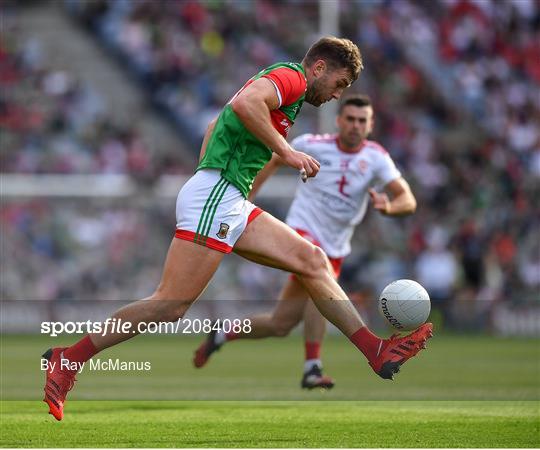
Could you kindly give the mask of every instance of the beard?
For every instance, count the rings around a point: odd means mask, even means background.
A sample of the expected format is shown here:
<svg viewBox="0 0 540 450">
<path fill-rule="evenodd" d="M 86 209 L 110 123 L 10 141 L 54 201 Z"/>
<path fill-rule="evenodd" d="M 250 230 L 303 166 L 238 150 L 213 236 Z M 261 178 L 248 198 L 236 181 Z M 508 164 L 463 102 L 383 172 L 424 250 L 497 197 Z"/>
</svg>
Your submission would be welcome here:
<svg viewBox="0 0 540 450">
<path fill-rule="evenodd" d="M 323 83 L 323 79 L 315 79 L 312 83 L 308 88 L 305 95 L 305 101 L 310 104 L 318 108 L 323 102 L 319 93 L 321 90 Z"/>
<path fill-rule="evenodd" d="M 352 148 L 357 147 L 362 141 L 366 139 L 367 135 L 368 134 L 358 134 L 360 135 L 346 136 L 340 136 L 340 138 L 345 146 Z"/>
</svg>

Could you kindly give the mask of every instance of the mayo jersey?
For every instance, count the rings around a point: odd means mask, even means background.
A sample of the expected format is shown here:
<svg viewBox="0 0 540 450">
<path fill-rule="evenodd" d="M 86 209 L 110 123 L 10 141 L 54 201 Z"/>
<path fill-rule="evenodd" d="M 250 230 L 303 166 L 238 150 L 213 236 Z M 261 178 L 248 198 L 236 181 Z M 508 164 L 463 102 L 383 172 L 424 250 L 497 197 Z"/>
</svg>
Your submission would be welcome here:
<svg viewBox="0 0 540 450">
<path fill-rule="evenodd" d="M 219 116 L 206 148 L 206 151 L 197 169 L 219 169 L 223 178 L 238 188 L 246 198 L 251 190 L 254 178 L 257 174 L 272 157 L 272 151 L 250 132 L 240 120 L 232 108 L 231 99 Z M 235 96 L 255 80 L 263 77 L 269 79 L 274 86 L 279 100 L 279 108 L 270 112 L 270 118 L 273 126 L 282 136 L 286 137 L 298 114 L 304 101 L 307 83 L 303 66 L 297 63 L 277 63 L 263 70 L 249 80 Z"/>
<path fill-rule="evenodd" d="M 348 255 L 351 250 L 350 242 L 356 225 L 364 218 L 369 200 L 368 188 L 378 186 L 384 186 L 388 183 L 401 177 L 401 174 L 386 150 L 375 141 L 364 140 L 357 153 L 346 153 L 339 149 L 337 135 L 319 135 L 305 134 L 295 139 L 290 145 L 295 149 L 306 153 L 317 159 L 321 165 L 319 173 L 305 183 L 300 182 L 286 220 L 291 227 L 309 232 L 312 236 L 320 242 L 322 248 L 329 257 L 338 258 Z"/>
</svg>

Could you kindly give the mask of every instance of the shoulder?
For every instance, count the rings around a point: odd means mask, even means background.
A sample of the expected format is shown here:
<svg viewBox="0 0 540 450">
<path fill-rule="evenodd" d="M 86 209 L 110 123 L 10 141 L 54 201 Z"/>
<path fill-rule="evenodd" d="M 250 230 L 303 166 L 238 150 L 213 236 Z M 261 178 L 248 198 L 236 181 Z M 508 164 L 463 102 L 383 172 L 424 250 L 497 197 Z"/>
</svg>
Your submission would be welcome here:
<svg viewBox="0 0 540 450">
<path fill-rule="evenodd" d="M 315 134 L 307 133 L 299 136 L 294 139 L 291 144 L 293 147 L 298 148 L 304 151 L 314 151 L 323 150 L 331 146 L 335 146 L 335 135 L 325 134 Z"/>
<path fill-rule="evenodd" d="M 271 75 L 278 76 L 291 79 L 304 81 L 305 79 L 302 73 L 293 69 L 289 67 L 283 66 L 278 66 L 274 68 L 269 68 L 267 72 L 262 75 L 267 76 Z"/>
<path fill-rule="evenodd" d="M 303 72 L 299 69 L 302 67 L 294 63 L 278 63 L 263 70 L 261 77 L 267 78 L 273 82 L 277 90 L 278 95 L 280 98 L 280 105 L 289 105 L 299 100 L 304 95 L 307 88 L 307 83 Z"/>
<path fill-rule="evenodd" d="M 395 163 L 387 150 L 380 144 L 374 141 L 366 141 L 366 146 L 369 150 L 368 151 L 369 159 L 372 163 L 385 183 L 401 176 L 401 174 Z"/>
<path fill-rule="evenodd" d="M 336 136 L 331 134 L 318 134 L 306 133 L 296 137 L 294 140 L 299 141 L 305 142 L 309 144 L 316 144 L 335 143 Z"/>
<path fill-rule="evenodd" d="M 265 77 L 278 80 L 283 82 L 286 81 L 295 85 L 301 86 L 305 87 L 306 83 L 306 79 L 300 65 L 296 63 L 277 63 L 271 66 L 270 66 L 263 70 L 262 76 Z"/>
<path fill-rule="evenodd" d="M 296 137 L 292 140 L 291 145 L 294 148 L 304 148 L 311 138 L 312 138 L 313 134 L 309 133 L 305 133 L 307 134 L 303 134 Z"/>
<path fill-rule="evenodd" d="M 317 145 L 318 144 L 324 145 L 325 144 L 330 144 L 335 145 L 336 141 L 336 135 L 334 134 L 330 134 L 326 133 L 324 134 L 307 134 L 303 136 L 305 136 L 308 143 Z"/>
<path fill-rule="evenodd" d="M 364 152 L 369 159 L 379 165 L 385 166 L 393 164 L 393 161 L 388 151 L 379 143 L 374 141 L 366 140 L 364 147 Z"/>
<path fill-rule="evenodd" d="M 321 151 L 326 153 L 330 152 L 334 153 L 336 149 L 336 135 L 330 134 L 311 134 L 306 136 L 305 142 L 305 146 L 316 150 L 317 151 Z"/>
<path fill-rule="evenodd" d="M 265 69 L 263 69 L 263 73 L 273 73 L 278 72 L 290 75 L 293 74 L 297 75 L 305 79 L 303 69 L 301 65 L 302 64 L 290 62 L 279 62 L 270 66 Z"/>
<path fill-rule="evenodd" d="M 390 156 L 387 150 L 380 144 L 375 141 L 370 140 L 366 140 L 364 146 L 364 148 L 371 150 L 373 153 L 382 155 L 386 156 Z"/>
</svg>

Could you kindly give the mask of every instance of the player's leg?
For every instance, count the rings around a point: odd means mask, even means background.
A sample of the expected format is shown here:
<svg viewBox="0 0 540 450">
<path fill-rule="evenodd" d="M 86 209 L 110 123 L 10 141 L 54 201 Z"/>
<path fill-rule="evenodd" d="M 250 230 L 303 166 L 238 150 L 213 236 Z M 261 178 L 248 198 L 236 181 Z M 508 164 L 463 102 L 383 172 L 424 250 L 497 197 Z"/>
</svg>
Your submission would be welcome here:
<svg viewBox="0 0 540 450">
<path fill-rule="evenodd" d="M 255 315 L 249 317 L 251 329 L 249 333 L 242 332 L 238 333 L 231 332 L 227 333 L 220 331 L 214 334 L 210 333 L 207 339 L 199 348 L 195 354 L 194 363 L 196 367 L 202 367 L 207 361 L 211 354 L 227 342 L 239 339 L 258 339 L 270 337 L 286 337 L 300 321 L 304 319 L 305 355 L 306 359 L 301 384 L 302 388 L 310 389 L 319 388 L 328 389 L 333 387 L 335 382 L 329 377 L 322 374 L 322 363 L 320 359 L 320 350 L 326 327 L 326 320 L 317 309 L 309 297 L 306 291 L 296 276 L 291 275 L 281 291 L 278 303 L 271 313 Z"/>
<path fill-rule="evenodd" d="M 331 388 L 335 385 L 334 381 L 331 377 L 323 375 L 323 367 L 320 355 L 323 341 L 326 330 L 326 320 L 321 314 L 313 302 L 307 302 L 304 312 L 304 336 L 305 356 L 304 371 L 301 383 L 301 387 L 310 389 L 315 388 Z M 339 277 L 344 258 L 328 258 L 332 267 L 334 276 L 337 281 Z M 318 245 L 316 241 L 312 240 L 312 242 Z"/>
<path fill-rule="evenodd" d="M 133 325 L 126 333 L 109 332 L 104 328 L 102 332 L 89 334 L 70 347 L 50 349 L 42 356 L 47 359 L 52 370 L 48 370 L 44 401 L 49 405 L 51 414 L 60 421 L 63 416 L 63 404 L 68 391 L 72 388 L 76 371 L 66 369 L 61 367 L 60 361 L 82 364 L 104 349 L 136 336 L 140 332 L 139 324 L 151 322 L 168 322 L 175 321 L 182 317 L 190 306 L 202 292 L 216 270 L 225 254 L 181 239 L 173 239 L 166 260 L 161 281 L 158 287 L 150 297 L 130 304 L 117 311 L 112 317 L 125 323 L 129 322 Z M 193 271 L 193 266 L 198 267 L 198 271 Z"/>
<path fill-rule="evenodd" d="M 313 302 L 307 302 L 303 312 L 304 330 L 304 339 L 306 343 L 310 342 L 319 344 L 323 341 L 326 331 L 326 319 L 322 315 Z M 318 358 L 320 354 L 320 350 L 317 350 L 314 355 Z"/>
<path fill-rule="evenodd" d="M 400 338 L 382 339 L 371 333 L 346 295 L 334 279 L 328 259 L 322 250 L 306 241 L 290 228 L 267 213 L 263 213 L 249 224 L 237 242 L 234 251 L 247 259 L 266 265 L 295 273 L 322 314 L 341 330 L 366 357 L 374 371 L 383 378 L 392 378 L 402 364 L 421 350 L 432 332 L 432 324 L 426 324 L 407 336 Z"/>
<path fill-rule="evenodd" d="M 222 347 L 225 343 L 239 339 L 258 339 L 270 337 L 286 337 L 294 327 L 302 320 L 304 309 L 308 299 L 308 295 L 303 286 L 295 277 L 290 277 L 281 292 L 278 303 L 273 311 L 269 313 L 253 315 L 247 318 L 250 322 L 250 333 L 245 332 L 235 333 L 231 331 L 226 333 L 222 330 L 210 332 L 204 342 L 199 346 L 195 352 L 193 362 L 196 368 L 203 367 L 208 361 L 211 355 Z"/>
<path fill-rule="evenodd" d="M 322 250 L 300 236 L 284 223 L 276 219 L 267 213 L 263 213 L 255 220 L 247 226 L 234 248 L 234 252 L 252 261 L 294 273 L 298 278 L 323 315 L 340 329 L 345 335 L 349 337 L 365 325 L 357 312 L 333 277 L 328 259 Z"/>
<path fill-rule="evenodd" d="M 239 333 L 237 338 L 244 339 L 257 339 L 269 337 L 285 337 L 299 324 L 302 319 L 305 306 L 309 297 L 302 284 L 294 277 L 290 277 L 284 286 L 280 294 L 278 303 L 273 311 L 269 314 L 265 314 L 250 316 L 251 324 L 251 331 L 248 333 Z"/>
<path fill-rule="evenodd" d="M 303 316 L 304 326 L 304 335 L 305 357 L 303 376 L 301 382 L 301 387 L 309 389 L 318 388 L 324 388 L 328 389 L 334 386 L 334 380 L 330 377 L 323 375 L 322 371 L 323 367 L 321 357 L 321 351 L 322 343 L 326 330 L 326 320 L 319 311 L 312 301 L 308 301 L 305 307 Z"/>
<path fill-rule="evenodd" d="M 42 356 L 48 360 L 51 370 L 47 372 L 44 400 L 48 403 L 51 413 L 60 421 L 63 416 L 63 406 L 66 395 L 73 386 L 75 371 L 60 367 L 61 360 L 80 364 L 85 362 L 101 350 L 138 335 L 144 322 L 169 322 L 178 320 L 202 292 L 216 270 L 225 253 L 231 252 L 233 243 L 230 239 L 234 232 L 241 233 L 245 218 L 233 213 L 229 220 L 221 221 L 224 215 L 236 211 L 235 206 L 239 200 L 241 205 L 245 202 L 238 190 L 229 189 L 230 183 L 223 179 L 217 170 L 204 173 L 199 172 L 185 184 L 178 195 L 176 212 L 177 220 L 177 230 L 168 252 L 160 284 L 150 297 L 126 306 L 115 313 L 112 318 L 118 323 L 130 324 L 129 330 L 122 329 L 120 333 L 104 327 L 109 323 L 115 323 L 110 319 L 105 321 L 101 332 L 88 335 L 71 347 L 50 349 Z M 232 232 L 227 236 L 230 227 Z M 215 240 L 214 236 L 222 240 Z"/>
<path fill-rule="evenodd" d="M 61 361 L 82 364 L 104 349 L 136 336 L 139 332 L 139 324 L 151 322 L 168 322 L 175 321 L 182 317 L 190 306 L 204 290 L 225 254 L 181 239 L 173 239 L 166 260 L 161 281 L 154 293 L 146 299 L 132 303 L 118 310 L 112 317 L 125 323 L 129 322 L 133 325 L 126 333 L 111 332 L 91 333 L 70 347 L 49 349 L 43 356 L 49 361 L 45 391 L 44 401 L 49 405 L 51 414 L 59 421 L 63 416 L 63 403 L 68 392 L 73 386 L 76 371 L 61 367 Z M 193 271 L 193 267 L 198 267 L 198 271 Z"/>
<path fill-rule="evenodd" d="M 130 304 L 117 311 L 112 317 L 133 324 L 134 330 L 129 333 L 123 333 L 91 334 L 90 336 L 97 350 L 99 351 L 128 339 L 139 333 L 138 325 L 150 322 L 174 322 L 183 317 L 190 306 L 200 295 L 206 287 L 222 260 L 224 253 L 181 239 L 173 238 L 165 263 L 161 280 L 153 294 L 147 298 Z M 192 267 L 198 267 L 195 272 Z"/>
</svg>

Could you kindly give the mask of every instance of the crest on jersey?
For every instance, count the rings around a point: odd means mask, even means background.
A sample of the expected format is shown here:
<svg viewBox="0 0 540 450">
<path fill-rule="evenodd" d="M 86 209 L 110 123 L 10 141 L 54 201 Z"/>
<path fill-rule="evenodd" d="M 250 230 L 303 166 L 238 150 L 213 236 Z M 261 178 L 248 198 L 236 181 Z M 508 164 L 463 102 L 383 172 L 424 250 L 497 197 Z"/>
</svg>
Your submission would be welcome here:
<svg viewBox="0 0 540 450">
<path fill-rule="evenodd" d="M 368 168 L 368 162 L 363 159 L 362 158 L 359 162 L 359 168 L 361 173 L 364 174 Z"/>
<path fill-rule="evenodd" d="M 225 239 L 227 236 L 229 229 L 230 228 L 228 224 L 224 223 L 220 223 L 220 227 L 218 233 L 216 234 L 219 239 Z"/>
</svg>

